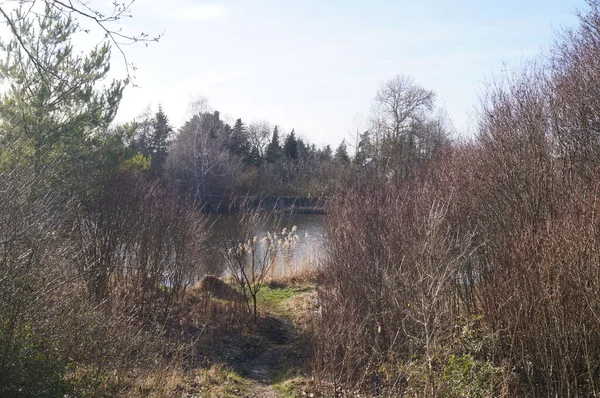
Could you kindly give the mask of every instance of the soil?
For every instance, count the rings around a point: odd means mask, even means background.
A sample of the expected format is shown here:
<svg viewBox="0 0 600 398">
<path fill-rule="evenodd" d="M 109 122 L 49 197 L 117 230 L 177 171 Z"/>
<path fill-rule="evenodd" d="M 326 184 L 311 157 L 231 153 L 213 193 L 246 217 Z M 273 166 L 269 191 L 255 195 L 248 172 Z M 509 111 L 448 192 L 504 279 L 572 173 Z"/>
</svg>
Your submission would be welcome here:
<svg viewBox="0 0 600 398">
<path fill-rule="evenodd" d="M 266 342 L 264 350 L 252 357 L 242 360 L 236 367 L 253 383 L 244 397 L 249 398 L 280 398 L 281 396 L 273 386 L 276 382 L 275 378 L 296 362 L 293 343 L 295 336 L 292 324 L 287 319 L 277 316 L 268 316 L 261 320 L 257 326 L 257 334 L 263 338 Z"/>
<path fill-rule="evenodd" d="M 276 369 L 276 364 L 280 361 L 281 351 L 276 348 L 270 348 L 262 353 L 253 360 L 244 365 L 245 366 L 249 379 L 252 380 L 252 384 L 247 395 L 244 396 L 247 398 L 279 398 L 280 394 L 274 389 L 273 384 L 272 376 Z"/>
</svg>

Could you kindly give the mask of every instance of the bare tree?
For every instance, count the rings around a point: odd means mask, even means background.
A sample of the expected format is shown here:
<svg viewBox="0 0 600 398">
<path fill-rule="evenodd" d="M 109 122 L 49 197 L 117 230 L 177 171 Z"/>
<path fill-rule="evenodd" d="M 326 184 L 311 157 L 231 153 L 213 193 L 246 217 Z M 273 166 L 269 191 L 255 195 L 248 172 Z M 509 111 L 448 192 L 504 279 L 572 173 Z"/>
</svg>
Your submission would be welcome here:
<svg viewBox="0 0 600 398">
<path fill-rule="evenodd" d="M 426 141 L 425 137 L 428 130 L 423 128 L 431 118 L 431 113 L 434 109 L 435 93 L 416 84 L 412 78 L 404 75 L 399 75 L 384 83 L 376 94 L 372 110 L 371 122 L 376 155 L 385 168 L 386 172 L 390 171 L 399 172 L 401 177 L 405 177 L 411 164 L 420 158 L 420 147 L 422 142 Z"/>
<path fill-rule="evenodd" d="M 267 148 L 270 142 L 271 136 L 273 129 L 270 123 L 264 121 L 260 121 L 251 123 L 248 127 L 248 135 L 252 149 L 262 158 L 265 157 Z"/>
<path fill-rule="evenodd" d="M 384 83 L 376 94 L 373 110 L 373 121 L 377 132 L 381 138 L 387 138 L 396 141 L 409 132 L 412 123 L 419 121 L 423 121 L 427 112 L 432 110 L 434 105 L 435 95 L 433 91 L 427 90 L 416 84 L 412 78 L 404 75 L 399 75 L 394 78 Z"/>
<path fill-rule="evenodd" d="M 193 116 L 181 129 L 173 141 L 169 154 L 168 165 L 172 176 L 181 184 L 193 187 L 197 199 L 204 200 L 209 191 L 209 186 L 212 181 L 218 178 L 222 185 L 224 177 L 228 175 L 235 166 L 231 157 L 227 152 L 225 146 L 227 138 L 227 125 L 222 122 L 218 112 L 211 113 L 205 99 L 198 99 L 191 106 Z"/>
</svg>

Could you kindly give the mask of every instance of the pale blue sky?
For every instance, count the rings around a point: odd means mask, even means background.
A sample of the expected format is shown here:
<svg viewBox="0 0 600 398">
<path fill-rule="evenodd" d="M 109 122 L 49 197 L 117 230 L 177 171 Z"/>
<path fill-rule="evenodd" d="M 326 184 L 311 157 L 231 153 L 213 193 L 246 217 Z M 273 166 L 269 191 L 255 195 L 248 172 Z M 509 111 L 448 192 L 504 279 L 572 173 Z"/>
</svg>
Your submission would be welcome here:
<svg viewBox="0 0 600 398">
<path fill-rule="evenodd" d="M 475 108 L 486 81 L 500 74 L 505 64 L 514 65 L 533 57 L 550 44 L 557 29 L 575 25 L 575 9 L 586 7 L 583 0 L 561 1 L 543 1 L 425 0 L 421 1 L 291 0 L 234 0 L 206 2 L 191 0 L 137 0 L 133 8 L 133 19 L 126 21 L 127 28 L 153 33 L 166 31 L 160 43 L 125 48 L 130 60 L 137 65 L 136 82 L 141 88 L 127 88 L 117 120 L 126 121 L 141 113 L 146 106 L 161 103 L 174 125 L 180 126 L 188 115 L 188 102 L 199 96 L 205 96 L 213 108 L 232 118 L 242 117 L 245 122 L 266 120 L 289 131 L 292 127 L 301 135 L 318 144 L 337 144 L 356 130 L 357 120 L 366 120 L 375 93 L 382 82 L 399 74 L 408 74 L 425 87 L 436 91 L 439 105 L 444 107 L 459 133 L 467 133 L 473 129 Z"/>
</svg>

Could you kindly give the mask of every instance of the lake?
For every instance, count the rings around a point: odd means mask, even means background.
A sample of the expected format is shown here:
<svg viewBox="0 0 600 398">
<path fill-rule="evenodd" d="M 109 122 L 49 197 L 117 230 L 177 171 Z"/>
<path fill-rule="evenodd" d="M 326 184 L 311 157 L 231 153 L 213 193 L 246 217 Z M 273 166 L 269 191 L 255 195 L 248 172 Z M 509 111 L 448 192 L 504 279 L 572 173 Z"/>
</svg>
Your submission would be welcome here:
<svg viewBox="0 0 600 398">
<path fill-rule="evenodd" d="M 295 214 L 284 216 L 275 232 L 275 225 L 267 225 L 258 227 L 254 234 L 260 237 L 264 236 L 268 233 L 278 232 L 280 235 L 285 227 L 287 233 L 293 229 L 294 243 L 287 249 L 279 249 L 270 274 L 274 277 L 286 276 L 300 271 L 314 269 L 318 267 L 324 251 L 324 245 L 326 232 L 324 215 L 308 214 Z M 220 215 L 211 221 L 212 230 L 208 240 L 209 252 L 207 264 L 208 272 L 216 275 L 227 273 L 221 256 L 218 252 L 218 248 L 223 246 L 221 231 L 225 228 L 229 228 L 235 215 Z"/>
</svg>

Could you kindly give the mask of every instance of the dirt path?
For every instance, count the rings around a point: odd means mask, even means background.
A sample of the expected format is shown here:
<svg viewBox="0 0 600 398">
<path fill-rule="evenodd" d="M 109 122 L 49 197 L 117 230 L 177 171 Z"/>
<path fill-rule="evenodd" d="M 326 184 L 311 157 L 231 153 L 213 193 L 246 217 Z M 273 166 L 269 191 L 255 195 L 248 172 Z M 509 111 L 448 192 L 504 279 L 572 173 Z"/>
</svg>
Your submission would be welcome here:
<svg viewBox="0 0 600 398">
<path fill-rule="evenodd" d="M 268 349 L 246 364 L 244 366 L 247 371 L 248 377 L 253 383 L 246 397 L 249 398 L 280 398 L 280 394 L 274 389 L 272 378 L 282 357 L 282 348 L 277 346 Z"/>
<path fill-rule="evenodd" d="M 262 321 L 258 328 L 258 333 L 264 337 L 268 342 L 267 348 L 255 357 L 243 362 L 241 366 L 248 378 L 253 383 L 245 397 L 250 398 L 280 398 L 281 394 L 273 387 L 275 383 L 274 377 L 286 367 L 289 361 L 289 353 L 293 346 L 294 335 L 291 323 L 286 319 L 277 316 L 267 318 Z"/>
<path fill-rule="evenodd" d="M 257 384 L 251 387 L 250 393 L 244 396 L 244 398 L 280 398 L 281 396 L 274 390 L 272 386 L 269 386 Z"/>
</svg>

